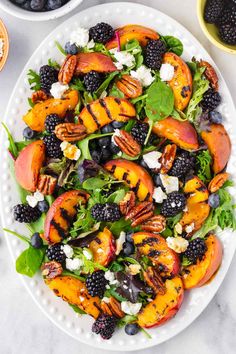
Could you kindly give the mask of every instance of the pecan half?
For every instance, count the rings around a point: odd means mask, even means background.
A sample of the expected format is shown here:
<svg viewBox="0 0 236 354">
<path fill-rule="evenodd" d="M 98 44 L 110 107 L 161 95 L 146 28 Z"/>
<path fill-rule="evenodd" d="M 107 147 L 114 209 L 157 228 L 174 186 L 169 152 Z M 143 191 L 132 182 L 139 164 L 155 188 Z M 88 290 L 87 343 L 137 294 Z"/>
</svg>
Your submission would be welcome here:
<svg viewBox="0 0 236 354">
<path fill-rule="evenodd" d="M 166 291 L 166 288 L 164 282 L 163 282 L 161 277 L 157 270 L 153 267 L 151 267 L 149 266 L 143 274 L 144 275 L 144 279 L 149 286 L 154 290 L 155 294 L 159 294 L 164 295 Z"/>
<path fill-rule="evenodd" d="M 31 97 L 32 102 L 35 103 L 42 101 L 45 101 L 48 97 L 46 93 L 42 90 L 39 90 L 35 92 L 34 91 Z"/>
<path fill-rule="evenodd" d="M 145 221 L 152 217 L 153 215 L 154 206 L 152 202 L 147 202 L 142 202 L 136 206 L 132 208 L 126 216 L 125 218 L 126 220 L 130 219 L 132 222 L 131 226 L 134 227 L 141 224 Z"/>
<path fill-rule="evenodd" d="M 60 123 L 62 124 L 58 124 L 55 129 L 55 134 L 59 140 L 70 142 L 73 142 L 78 141 L 84 139 L 87 135 L 86 129 L 84 125 L 80 124 L 70 123 Z"/>
<path fill-rule="evenodd" d="M 129 75 L 123 75 L 116 83 L 118 89 L 122 92 L 123 92 L 126 97 L 130 98 L 134 98 L 139 97 L 142 93 L 142 86 L 139 80 L 136 79 Z"/>
<path fill-rule="evenodd" d="M 163 174 L 166 174 L 171 168 L 173 164 L 176 154 L 177 146 L 174 144 L 167 144 L 164 149 L 160 160 L 161 166 L 160 172 Z"/>
<path fill-rule="evenodd" d="M 216 175 L 210 182 L 208 188 L 211 193 L 214 193 L 219 190 L 228 179 L 230 175 L 229 174 L 229 173 L 224 172 L 226 173 L 221 173 Z"/>
<path fill-rule="evenodd" d="M 63 270 L 63 269 L 60 263 L 56 261 L 52 261 L 44 263 L 42 267 L 41 266 L 42 274 L 42 275 L 46 277 L 48 279 L 52 279 L 62 274 Z"/>
<path fill-rule="evenodd" d="M 121 150 L 129 156 L 134 157 L 140 154 L 141 150 L 141 148 L 139 144 L 135 141 L 131 134 L 123 130 L 120 130 L 120 133 L 118 137 L 118 135 L 114 135 L 114 140 Z"/>
<path fill-rule="evenodd" d="M 74 74 L 77 63 L 77 56 L 75 55 L 67 55 L 64 62 L 61 67 L 59 72 L 58 77 L 59 82 L 65 85 L 69 84 Z"/>
<path fill-rule="evenodd" d="M 49 195 L 53 194 L 54 191 L 57 183 L 57 178 L 54 177 L 50 175 L 42 174 L 38 176 L 40 177 L 39 178 L 37 188 L 41 193 L 45 195 Z"/>
<path fill-rule="evenodd" d="M 135 205 L 135 198 L 136 200 L 135 193 L 132 191 L 128 191 L 130 192 L 127 192 L 124 198 L 119 204 L 120 210 L 123 215 L 129 214 L 128 213 Z"/>
<path fill-rule="evenodd" d="M 113 297 L 110 297 L 109 300 L 109 302 L 107 303 L 103 301 L 101 303 L 101 308 L 103 311 L 105 313 L 111 316 L 114 316 L 118 318 L 122 318 L 124 316 L 124 312 L 121 310 L 121 306 L 119 302 Z"/>
<path fill-rule="evenodd" d="M 202 61 L 202 59 L 199 64 L 201 67 L 205 67 L 204 75 L 206 78 L 206 79 L 210 81 L 212 87 L 217 91 L 218 89 L 218 76 L 215 70 L 212 66 L 211 64 L 206 61 Z"/>
<path fill-rule="evenodd" d="M 156 215 L 146 221 L 141 225 L 141 228 L 142 230 L 152 232 L 159 233 L 165 230 L 166 226 L 166 220 L 164 216 L 160 215 Z"/>
</svg>

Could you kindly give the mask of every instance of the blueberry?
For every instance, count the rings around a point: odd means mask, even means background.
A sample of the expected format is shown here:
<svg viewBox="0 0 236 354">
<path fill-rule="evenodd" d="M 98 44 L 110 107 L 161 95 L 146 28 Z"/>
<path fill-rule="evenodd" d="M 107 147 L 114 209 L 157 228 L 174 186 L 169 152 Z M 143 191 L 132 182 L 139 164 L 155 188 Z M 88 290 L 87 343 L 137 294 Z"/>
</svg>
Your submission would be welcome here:
<svg viewBox="0 0 236 354">
<path fill-rule="evenodd" d="M 125 333 L 128 335 L 135 335 L 139 332 L 140 328 L 138 325 L 139 324 L 133 323 L 129 323 L 131 324 L 127 324 L 125 327 Z"/>
<path fill-rule="evenodd" d="M 26 1 L 23 5 L 20 6 L 25 10 L 30 11 L 32 10 L 30 5 L 30 1 Z"/>
<path fill-rule="evenodd" d="M 105 162 L 111 158 L 112 156 L 112 155 L 111 151 L 107 148 L 102 148 L 101 153 L 102 151 L 102 158 L 101 158 L 103 162 Z"/>
<path fill-rule="evenodd" d="M 114 126 L 113 128 L 112 124 L 108 124 L 104 126 L 101 130 L 101 131 L 103 134 L 110 133 L 114 131 Z"/>
<path fill-rule="evenodd" d="M 98 140 L 98 145 L 101 147 L 105 148 L 109 147 L 109 146 L 111 142 L 111 138 L 108 136 L 106 137 L 102 137 L 99 139 Z"/>
<path fill-rule="evenodd" d="M 43 213 L 46 213 L 48 211 L 49 207 L 49 205 L 47 201 L 45 200 L 41 201 L 39 201 L 37 205 L 38 209 Z"/>
<path fill-rule="evenodd" d="M 157 174 L 153 176 L 153 180 L 156 187 L 160 187 L 163 188 L 162 182 L 159 174 Z"/>
<path fill-rule="evenodd" d="M 33 247 L 38 249 L 42 247 L 43 245 L 43 243 L 42 238 L 41 238 L 39 233 L 37 232 L 35 233 L 31 236 L 31 242 L 30 240 L 32 247 Z"/>
<path fill-rule="evenodd" d="M 113 128 L 118 129 L 122 128 L 123 127 L 125 123 L 123 122 L 114 121 L 110 124 L 112 124 Z"/>
<path fill-rule="evenodd" d="M 110 151 L 113 153 L 111 154 L 116 154 L 120 152 L 120 151 L 119 147 L 112 142 L 111 141 L 110 147 L 109 145 Z"/>
<path fill-rule="evenodd" d="M 144 159 L 142 159 L 139 161 L 139 165 L 144 168 L 148 170 L 149 169 L 147 164 L 145 163 Z"/>
<path fill-rule="evenodd" d="M 78 52 L 79 51 L 77 46 L 75 45 L 77 44 L 70 44 L 70 42 L 67 42 L 65 45 L 65 51 L 67 54 L 76 55 Z"/>
<path fill-rule="evenodd" d="M 221 113 L 217 111 L 211 111 L 209 114 L 210 121 L 213 123 L 217 124 L 221 124 L 223 120 Z"/>
<path fill-rule="evenodd" d="M 45 0 L 31 0 L 30 5 L 31 9 L 35 11 L 39 11 L 43 10 L 43 9 L 45 5 Z"/>
<path fill-rule="evenodd" d="M 48 0 L 47 6 L 48 10 L 54 10 L 60 8 L 62 5 L 62 0 Z"/>
<path fill-rule="evenodd" d="M 214 193 L 210 195 L 208 199 L 208 204 L 211 206 L 209 207 L 216 208 L 220 205 L 220 198 L 218 194 L 216 193 Z"/>
<path fill-rule="evenodd" d="M 134 253 L 135 252 L 135 248 L 133 243 L 129 242 L 124 242 L 122 250 L 123 250 L 123 254 L 126 256 L 128 256 Z"/>
<path fill-rule="evenodd" d="M 28 127 L 26 127 L 23 131 L 23 137 L 28 140 L 35 138 L 37 136 L 37 132 Z"/>
<path fill-rule="evenodd" d="M 102 154 L 100 150 L 94 150 L 91 152 L 91 156 L 94 161 L 99 164 L 101 160 L 102 156 Z"/>
<path fill-rule="evenodd" d="M 133 233 L 134 232 L 130 231 L 126 233 L 126 241 L 130 243 L 133 243 L 133 238 L 132 237 Z"/>
</svg>

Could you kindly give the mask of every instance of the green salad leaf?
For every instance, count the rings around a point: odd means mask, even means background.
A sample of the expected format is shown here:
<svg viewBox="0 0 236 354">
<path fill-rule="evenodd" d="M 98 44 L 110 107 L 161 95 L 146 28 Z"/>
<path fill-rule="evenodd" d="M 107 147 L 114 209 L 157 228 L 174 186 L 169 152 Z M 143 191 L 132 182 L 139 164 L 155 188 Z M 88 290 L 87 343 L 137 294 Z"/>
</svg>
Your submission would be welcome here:
<svg viewBox="0 0 236 354">
<path fill-rule="evenodd" d="M 62 46 L 58 41 L 55 41 L 55 44 L 58 50 L 65 56 L 67 55 L 66 51 L 65 50 Z"/>
<path fill-rule="evenodd" d="M 78 142 L 78 147 L 80 148 L 81 152 L 81 157 L 79 161 L 83 161 L 81 160 L 86 159 L 92 160 L 89 148 L 89 143 L 91 140 L 100 138 L 101 137 L 110 136 L 114 133 L 109 133 L 103 134 L 97 133 L 99 134 L 92 134 L 90 135 L 86 138 Z"/>
<path fill-rule="evenodd" d="M 164 36 L 160 38 L 164 41 L 166 45 L 168 50 L 168 52 L 172 52 L 178 55 L 179 56 L 181 56 L 183 52 L 183 45 L 181 41 L 177 38 L 173 36 Z"/>
<path fill-rule="evenodd" d="M 48 65 L 57 70 L 60 70 L 60 66 L 58 62 L 50 58 L 48 60 Z"/>
<path fill-rule="evenodd" d="M 96 93 L 97 96 L 100 97 L 102 93 L 106 90 L 113 79 L 118 75 L 119 75 L 119 72 L 117 71 L 110 73 L 105 80 L 104 80 L 95 93 Z"/>
<path fill-rule="evenodd" d="M 212 178 L 211 166 L 212 162 L 212 158 L 208 150 L 203 150 L 197 154 L 196 160 L 197 168 L 197 175 L 204 183 L 208 183 Z"/>
<path fill-rule="evenodd" d="M 9 144 L 9 145 L 8 149 L 11 154 L 14 158 L 17 158 L 18 154 L 18 151 L 17 146 L 14 140 L 14 139 L 5 123 L 2 122 L 2 125 L 6 132 Z"/>
<path fill-rule="evenodd" d="M 75 312 L 81 315 L 85 315 L 87 313 L 81 309 L 77 306 L 76 305 L 68 304 L 73 310 Z"/>
<path fill-rule="evenodd" d="M 38 270 L 40 269 L 45 253 L 45 248 L 39 249 L 34 248 L 30 246 L 25 250 L 23 251 L 17 259 L 16 262 L 16 271 L 21 274 L 25 275 L 29 277 L 33 277 Z"/>
<path fill-rule="evenodd" d="M 28 80 L 30 87 L 31 90 L 36 91 L 40 90 L 41 86 L 40 81 L 40 75 L 35 72 L 34 70 L 30 69 L 27 74 L 28 78 Z"/>
</svg>

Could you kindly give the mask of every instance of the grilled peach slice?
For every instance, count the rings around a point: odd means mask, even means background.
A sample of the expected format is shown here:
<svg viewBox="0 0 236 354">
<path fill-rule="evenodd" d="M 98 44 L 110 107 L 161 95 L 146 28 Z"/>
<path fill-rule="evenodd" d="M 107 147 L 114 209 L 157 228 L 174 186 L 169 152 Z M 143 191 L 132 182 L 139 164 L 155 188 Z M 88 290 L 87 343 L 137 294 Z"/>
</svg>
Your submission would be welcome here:
<svg viewBox="0 0 236 354">
<path fill-rule="evenodd" d="M 104 73 L 108 73 L 112 72 L 117 71 L 117 69 L 112 60 L 110 56 L 101 53 L 95 52 L 91 52 L 93 53 L 81 53 L 77 54 L 77 64 L 75 72 L 76 75 L 83 74 L 85 74 L 93 70 L 99 72 Z"/>
<path fill-rule="evenodd" d="M 187 207 L 180 221 L 180 223 L 184 229 L 189 225 L 194 226 L 192 231 L 197 231 L 202 225 L 208 216 L 210 211 L 210 208 L 207 202 L 209 195 L 207 188 L 203 182 L 196 176 L 194 176 L 187 181 L 184 187 L 184 193 L 188 194 L 187 203 Z"/>
<path fill-rule="evenodd" d="M 31 192 L 36 192 L 37 186 L 40 170 L 42 166 L 45 159 L 45 146 L 43 140 L 38 140 L 31 143 L 22 150 L 17 158 L 15 162 L 15 176 L 17 181 L 21 187 Z"/>
<path fill-rule="evenodd" d="M 175 277 L 172 279 L 167 279 L 165 283 L 166 289 L 165 294 L 158 294 L 153 301 L 152 301 L 145 306 L 138 315 L 138 323 L 140 327 L 146 328 L 150 328 L 155 327 L 161 325 L 173 317 L 177 312 L 181 306 L 183 300 L 184 294 L 184 290 L 182 281 L 180 277 Z"/>
<path fill-rule="evenodd" d="M 201 136 L 204 141 L 207 145 L 210 152 L 213 158 L 213 167 L 212 167 L 215 174 L 219 173 L 220 172 L 224 169 L 228 162 L 231 152 L 231 142 L 227 132 L 226 131 L 223 125 L 219 124 L 212 124 L 210 127 L 209 131 L 202 131 Z"/>
<path fill-rule="evenodd" d="M 116 245 L 115 240 L 112 234 L 109 229 L 105 228 L 104 229 L 104 230 L 98 233 L 98 234 L 94 240 L 89 244 L 89 249 L 92 251 L 94 259 L 95 262 L 103 266 L 106 266 L 114 259 L 116 250 Z"/>
<path fill-rule="evenodd" d="M 71 90 L 61 99 L 50 98 L 42 102 L 38 103 L 23 117 L 23 121 L 32 129 L 36 131 L 41 132 L 45 129 L 44 125 L 47 115 L 52 114 L 56 114 L 60 117 L 63 118 L 67 111 L 75 108 L 79 101 L 79 95 L 77 90 Z"/>
<path fill-rule="evenodd" d="M 120 159 L 117 159 L 107 162 L 104 167 L 113 174 L 116 179 L 125 181 L 131 189 L 133 189 L 136 195 L 140 201 L 147 200 L 152 200 L 152 196 L 154 188 L 153 182 L 151 177 L 145 169 L 135 163 L 131 161 Z"/>
<path fill-rule="evenodd" d="M 114 120 L 122 122 L 126 122 L 130 119 L 135 119 L 136 113 L 134 106 L 127 100 L 113 97 L 107 97 L 105 98 L 94 101 L 86 106 L 81 112 L 79 118 L 80 122 L 86 127 L 88 135 L 94 132 L 100 128 Z"/>
<path fill-rule="evenodd" d="M 192 289 L 190 288 L 200 287 L 208 282 L 218 269 L 221 263 L 223 250 L 222 249 L 222 245 L 219 239 L 215 235 L 211 234 L 206 240 L 207 250 L 202 260 L 198 260 L 196 264 L 191 265 L 184 268 L 182 274 L 183 283 L 185 289 Z"/>
<path fill-rule="evenodd" d="M 174 68 L 174 75 L 172 79 L 168 82 L 173 91 L 174 95 L 175 103 L 175 108 L 182 111 L 186 108 L 188 104 L 192 94 L 192 77 L 191 72 L 189 68 L 182 58 L 173 53 L 169 52 L 164 55 L 163 59 L 163 63 L 172 65 Z"/>
<path fill-rule="evenodd" d="M 180 267 L 180 261 L 178 255 L 171 249 L 168 246 L 165 239 L 161 235 L 145 232 L 138 232 L 133 234 L 132 238 L 133 238 L 135 246 L 136 246 L 140 254 L 148 257 L 154 265 L 158 267 L 164 275 L 175 275 L 179 273 Z"/>
<path fill-rule="evenodd" d="M 91 297 L 88 293 L 86 287 L 84 283 L 78 279 L 72 276 L 59 276 L 53 279 L 45 279 L 45 282 L 49 287 L 55 294 L 56 296 L 60 297 L 65 301 L 72 305 L 79 307 L 82 310 L 96 319 L 100 313 L 99 307 L 100 309 L 100 299 L 97 297 Z"/>
<path fill-rule="evenodd" d="M 139 25 L 135 25 L 131 24 L 116 29 L 116 32 L 118 32 L 121 47 L 125 47 L 123 46 L 129 41 L 135 39 L 137 39 L 142 46 L 146 46 L 149 39 L 153 39 L 155 40 L 159 38 L 159 35 L 153 30 L 149 28 Z M 118 43 L 116 38 L 115 37 L 106 44 L 106 48 L 110 50 L 111 49 L 118 47 Z"/>
<path fill-rule="evenodd" d="M 81 204 L 85 205 L 90 195 L 81 190 L 72 190 L 67 192 L 66 192 L 61 195 L 54 201 L 49 210 L 45 221 L 44 230 L 44 237 L 46 241 L 50 244 L 58 243 L 67 236 L 68 230 L 70 226 L 72 221 L 77 212 L 76 207 Z"/>
<path fill-rule="evenodd" d="M 197 133 L 195 129 L 190 122 L 186 121 L 181 122 L 171 117 L 169 117 L 155 123 L 153 127 L 153 132 L 159 136 L 169 139 L 182 149 L 189 150 L 194 150 L 198 149 L 199 145 L 198 140 Z"/>
</svg>

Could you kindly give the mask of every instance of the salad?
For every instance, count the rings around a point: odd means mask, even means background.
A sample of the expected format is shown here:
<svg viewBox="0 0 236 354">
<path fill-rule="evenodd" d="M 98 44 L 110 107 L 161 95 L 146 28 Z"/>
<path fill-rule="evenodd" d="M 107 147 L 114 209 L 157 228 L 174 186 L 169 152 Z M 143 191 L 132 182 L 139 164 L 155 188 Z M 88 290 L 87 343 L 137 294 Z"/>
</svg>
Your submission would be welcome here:
<svg viewBox="0 0 236 354">
<path fill-rule="evenodd" d="M 77 314 L 93 316 L 92 331 L 105 339 L 110 339 L 116 328 L 123 327 L 127 335 L 134 335 L 149 328 L 160 325 L 173 317 L 181 307 L 185 291 L 206 284 L 218 270 L 222 259 L 222 244 L 216 234 L 219 229 L 236 229 L 234 203 L 230 193 L 231 181 L 226 169 L 231 151 L 230 139 L 223 125 L 223 117 L 217 109 L 222 100 L 216 71 L 209 62 L 194 59 L 188 63 L 182 58 L 183 46 L 179 39 L 159 34 L 155 30 L 138 25 L 126 25 L 117 29 L 106 23 L 99 23 L 89 29 L 78 28 L 71 33 L 67 43 L 55 43 L 62 56 L 62 65 L 51 58 L 37 72 L 29 69 L 28 78 L 33 95 L 28 99 L 30 108 L 22 118 L 26 125 L 22 141 L 15 141 L 6 125 L 3 126 L 8 134 L 11 170 L 17 184 L 21 201 L 13 209 L 14 221 L 27 224 L 28 234 L 22 235 L 10 230 L 5 230 L 21 239 L 27 246 L 16 260 L 16 271 L 32 278 L 39 270 L 46 285 L 58 296 L 68 303 Z"/>
</svg>

